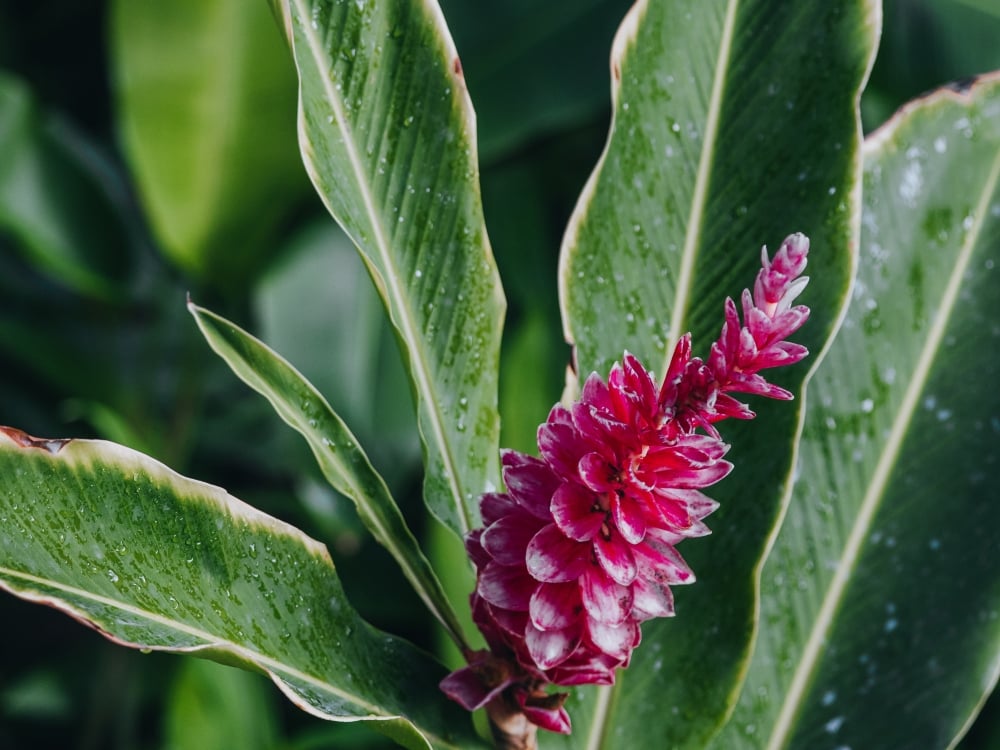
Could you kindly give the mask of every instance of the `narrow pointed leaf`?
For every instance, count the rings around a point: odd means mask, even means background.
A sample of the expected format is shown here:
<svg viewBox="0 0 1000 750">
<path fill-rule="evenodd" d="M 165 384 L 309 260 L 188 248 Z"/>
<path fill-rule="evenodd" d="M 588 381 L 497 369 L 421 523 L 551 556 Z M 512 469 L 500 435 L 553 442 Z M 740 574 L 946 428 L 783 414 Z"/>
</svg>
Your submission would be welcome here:
<svg viewBox="0 0 1000 750">
<path fill-rule="evenodd" d="M 376 631 L 360 619 L 345 597 L 326 549 L 295 529 L 244 504 L 221 489 L 179 476 L 155 460 L 110 442 L 36 440 L 19 431 L 3 427 L 0 442 L 0 586 L 22 598 L 58 608 L 122 645 L 203 656 L 266 673 L 296 705 L 322 718 L 345 721 L 374 720 L 377 728 L 410 748 L 465 746 L 471 735 L 461 735 L 468 723 L 436 689 L 444 670 L 427 656 L 404 642 Z"/>
<path fill-rule="evenodd" d="M 774 376 L 779 385 L 799 393 L 807 371 L 829 337 L 846 298 L 859 225 L 860 137 L 857 100 L 877 39 L 878 6 L 868 0 L 842 0 L 831 3 L 788 3 L 775 0 L 637 2 L 619 29 L 612 52 L 613 122 L 606 150 L 584 190 L 564 239 L 560 270 L 561 300 L 566 334 L 575 344 L 580 380 L 594 370 L 604 375 L 627 348 L 662 378 L 674 340 L 692 331 L 695 353 L 705 357 L 721 326 L 724 299 L 753 284 L 764 243 L 774 252 L 786 235 L 799 230 L 812 238 L 809 273 L 813 280 L 801 300 L 814 314 L 797 339 L 812 350 L 814 359 Z M 714 536 L 684 543 L 681 550 L 698 577 L 698 584 L 676 591 L 676 618 L 647 622 L 631 668 L 620 673 L 615 688 L 599 690 L 595 711 L 574 721 L 580 747 L 652 746 L 701 747 L 721 725 L 735 702 L 753 638 L 759 566 L 782 511 L 799 415 L 798 404 L 755 401 L 755 422 L 720 425 L 736 469 L 709 493 L 722 504 L 710 520 Z"/>
<path fill-rule="evenodd" d="M 102 175 L 95 169 L 94 146 L 87 142 L 66 123 L 42 112 L 25 82 L 0 71 L 0 230 L 14 240 L 15 247 L 28 257 L 36 267 L 79 292 L 108 298 L 120 293 L 120 285 L 130 268 L 125 228 Z"/>
<path fill-rule="evenodd" d="M 237 290 L 257 273 L 274 251 L 276 230 L 297 201 L 308 192 L 308 183 L 296 158 L 295 124 L 288 111 L 294 100 L 294 71 L 266 3 L 241 0 L 175 0 L 169 3 L 141 3 L 119 0 L 112 3 L 110 36 L 116 101 L 122 138 L 148 219 L 165 255 L 191 274 Z"/>
<path fill-rule="evenodd" d="M 865 193 L 860 268 L 850 308 L 826 360 L 811 383 L 797 482 L 789 512 L 763 573 L 761 634 L 740 704 L 717 748 L 947 747 L 966 729 L 1000 674 L 1000 506 L 994 501 L 1000 494 L 1000 397 L 994 383 L 1000 377 L 997 276 L 1000 271 L 1000 76 L 992 75 L 962 94 L 942 90 L 907 107 L 865 143 Z"/>
<path fill-rule="evenodd" d="M 499 481 L 497 395 L 498 356 L 504 301 L 482 218 L 473 115 L 457 55 L 435 2 L 337 2 L 333 0 L 288 0 L 279 4 L 300 77 L 299 128 L 303 158 L 318 193 L 359 249 L 398 334 L 413 383 L 425 456 L 425 499 L 433 513 L 456 532 L 463 533 L 478 523 L 477 497 Z"/>
<path fill-rule="evenodd" d="M 362 521 L 375 537 L 393 556 L 414 588 L 459 646 L 466 645 L 460 627 L 441 585 L 407 525 L 381 476 L 375 471 L 355 437 L 318 391 L 286 361 L 258 340 L 225 319 L 203 308 L 189 303 L 189 308 L 210 345 L 244 382 L 268 399 L 283 420 L 305 437 L 324 475 L 336 490 L 354 502 Z"/>
</svg>

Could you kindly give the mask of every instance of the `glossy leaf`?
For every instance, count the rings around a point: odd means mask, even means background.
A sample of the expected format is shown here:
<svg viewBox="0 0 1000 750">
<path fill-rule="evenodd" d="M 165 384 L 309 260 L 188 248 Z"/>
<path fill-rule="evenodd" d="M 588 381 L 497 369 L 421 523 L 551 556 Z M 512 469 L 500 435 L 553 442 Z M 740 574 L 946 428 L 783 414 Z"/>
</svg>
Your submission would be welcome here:
<svg viewBox="0 0 1000 750">
<path fill-rule="evenodd" d="M 380 300 L 350 239 L 327 217 L 322 216 L 291 238 L 280 262 L 262 278 L 255 291 L 255 310 L 261 338 L 290 362 L 328 399 L 331 405 L 355 433 L 391 489 L 396 483 L 420 470 L 420 447 L 407 375 Z M 303 300 L 316 300 L 320 304 L 303 304 Z"/>
<path fill-rule="evenodd" d="M 472 736 L 461 733 L 468 723 L 436 690 L 443 670 L 426 655 L 404 642 L 374 630 L 359 618 L 345 597 L 326 549 L 295 529 L 244 504 L 216 487 L 185 478 L 143 455 L 106 441 L 36 440 L 19 431 L 4 427 L 0 436 L 0 586 L 15 595 L 62 610 L 116 642 L 138 648 L 195 654 L 266 673 L 296 705 L 322 718 L 347 721 L 374 720 L 375 728 L 410 748 L 466 746 Z"/>
<path fill-rule="evenodd" d="M 483 223 L 476 158 L 474 120 L 459 61 L 436 4 L 393 0 L 378 3 L 331 0 L 289 0 L 279 4 L 300 75 L 300 136 L 303 158 L 319 194 L 358 247 L 395 326 L 412 379 L 425 455 L 425 499 L 432 512 L 457 533 L 466 531 L 478 522 L 477 498 L 484 490 L 499 483 L 498 459 L 497 370 L 504 300 Z"/>
<path fill-rule="evenodd" d="M 274 249 L 276 229 L 308 187 L 295 153 L 294 98 L 294 70 L 265 2 L 234 0 L 179 0 L 168 3 L 140 3 L 118 0 L 112 6 L 111 38 L 120 126 L 126 150 L 148 218 L 164 252 L 187 272 L 237 290 L 257 273 Z"/>
<path fill-rule="evenodd" d="M 884 28 L 878 56 L 862 99 L 862 114 L 867 131 L 887 121 L 898 107 L 915 97 L 951 81 L 970 78 L 984 71 L 1000 69 L 1000 5 L 993 0 L 883 0 Z"/>
<path fill-rule="evenodd" d="M 673 1 L 636 3 L 619 30 L 612 53 L 614 119 L 605 153 L 584 190 L 564 239 L 560 276 L 565 332 L 575 344 L 580 379 L 595 371 L 605 375 L 626 348 L 662 377 L 674 340 L 691 330 L 695 353 L 705 357 L 721 326 L 724 299 L 753 284 L 765 242 L 774 251 L 785 236 L 799 230 L 812 238 L 809 273 L 814 280 L 800 301 L 814 309 L 812 319 L 797 338 L 817 355 L 831 333 L 845 297 L 856 251 L 860 166 L 857 98 L 873 54 L 878 27 L 878 6 L 865 0 L 825 3 Z M 758 569 L 783 508 L 799 416 L 796 404 L 755 401 L 755 422 L 720 425 L 736 471 L 709 493 L 723 505 L 709 521 L 715 535 L 680 547 L 698 576 L 698 584 L 676 591 L 676 618 L 646 623 L 632 666 L 619 675 L 615 688 L 599 691 L 596 710 L 574 720 L 579 747 L 702 746 L 721 725 L 735 701 L 754 635 Z M 773 377 L 784 387 L 800 392 L 809 361 Z"/>
<path fill-rule="evenodd" d="M 991 500 L 1000 494 L 1000 399 L 994 384 L 1000 376 L 997 277 L 1000 272 L 1000 76 L 993 75 L 963 94 L 944 90 L 908 106 L 865 144 L 864 211 L 860 268 L 848 314 L 827 358 L 811 383 L 794 498 L 763 575 L 762 630 L 742 700 L 718 748 L 948 747 L 968 725 L 1000 675 L 1000 579 L 997 559 L 1000 507 Z"/>
<path fill-rule="evenodd" d="M 26 84 L 17 78 L 0 72 L 0 230 L 12 238 L 16 247 L 41 271 L 82 293 L 110 297 L 117 291 L 130 266 L 125 228 L 95 160 L 92 146 L 88 144 L 65 123 L 41 112 Z"/>
<path fill-rule="evenodd" d="M 353 501 L 364 524 L 397 561 L 406 577 L 431 611 L 448 631 L 457 644 L 465 645 L 461 629 L 438 580 L 403 518 L 384 481 L 373 468 L 354 436 L 320 393 L 288 363 L 258 340 L 228 321 L 203 308 L 189 303 L 189 308 L 210 345 L 244 382 L 268 399 L 283 420 L 305 437 L 324 475 L 335 489 Z"/>
</svg>

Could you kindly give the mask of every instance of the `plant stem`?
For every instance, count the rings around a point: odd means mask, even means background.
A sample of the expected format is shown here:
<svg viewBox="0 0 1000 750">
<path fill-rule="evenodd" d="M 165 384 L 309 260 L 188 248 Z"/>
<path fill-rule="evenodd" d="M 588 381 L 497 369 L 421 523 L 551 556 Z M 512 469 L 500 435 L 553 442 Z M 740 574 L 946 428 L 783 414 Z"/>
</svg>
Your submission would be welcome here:
<svg viewBox="0 0 1000 750">
<path fill-rule="evenodd" d="M 491 733 L 494 739 L 497 750 L 537 750 L 537 726 L 528 721 L 526 717 L 511 699 L 502 694 L 489 703 L 486 707 Z"/>
</svg>

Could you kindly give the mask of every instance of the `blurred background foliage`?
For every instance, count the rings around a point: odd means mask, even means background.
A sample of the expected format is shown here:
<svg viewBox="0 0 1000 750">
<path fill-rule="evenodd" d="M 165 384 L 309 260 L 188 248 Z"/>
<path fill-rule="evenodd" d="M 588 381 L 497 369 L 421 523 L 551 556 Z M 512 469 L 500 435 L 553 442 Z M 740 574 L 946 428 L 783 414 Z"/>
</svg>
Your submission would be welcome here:
<svg viewBox="0 0 1000 750">
<path fill-rule="evenodd" d="M 353 427 L 419 533 L 425 534 L 440 565 L 455 551 L 425 520 L 419 500 L 420 457 L 407 381 L 391 334 L 356 254 L 313 195 L 296 150 L 294 69 L 264 0 L 177 0 L 168 4 L 117 0 L 0 0 L 0 421 L 42 436 L 101 436 L 143 450 L 183 473 L 218 485 L 328 543 L 352 601 L 370 622 L 436 650 L 441 638 L 389 558 L 363 534 L 352 507 L 327 488 L 301 440 L 208 349 L 184 308 L 185 294 L 252 329 L 306 374 Z M 442 0 L 478 116 L 484 208 L 509 303 L 501 378 L 502 444 L 531 451 L 535 429 L 561 391 L 569 350 L 563 342 L 556 293 L 557 256 L 564 224 L 604 142 L 609 116 L 608 49 L 628 0 L 509 0 Z M 298 712 L 260 677 L 197 660 L 134 652 L 114 646 L 62 615 L 3 595 L 0 599 L 0 749 L 55 747 L 82 750 L 383 747 L 386 741 L 361 725 L 330 725 Z M 1000 67 L 1000 6 L 993 0 L 886 0 L 883 42 L 862 107 L 866 131 L 876 128 L 902 103 L 936 86 Z M 993 747 L 1000 736 L 1000 708 L 994 699 L 962 745 L 966 750 Z"/>
</svg>

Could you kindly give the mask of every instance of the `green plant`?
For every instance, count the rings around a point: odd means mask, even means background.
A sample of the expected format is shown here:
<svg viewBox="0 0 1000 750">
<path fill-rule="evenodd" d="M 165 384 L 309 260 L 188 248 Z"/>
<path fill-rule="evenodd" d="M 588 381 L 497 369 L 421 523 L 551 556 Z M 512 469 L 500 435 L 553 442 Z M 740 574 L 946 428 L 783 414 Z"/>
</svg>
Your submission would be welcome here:
<svg viewBox="0 0 1000 750">
<path fill-rule="evenodd" d="M 814 313 L 801 338 L 814 355 L 778 379 L 799 397 L 793 406 L 757 404 L 759 419 L 726 432 L 736 473 L 711 493 L 719 502 L 710 539 L 684 550 L 700 582 L 677 593 L 677 618 L 645 623 L 642 644 L 613 687 L 577 687 L 567 701 L 574 734 L 539 736 L 541 746 L 800 747 L 952 747 L 967 730 L 998 678 L 997 611 L 995 469 L 1000 406 L 991 389 L 1000 215 L 1000 79 L 992 74 L 916 101 L 862 142 L 859 100 L 880 29 L 880 6 L 862 1 L 807 6 L 761 3 L 639 2 L 626 16 L 612 47 L 613 122 L 604 153 L 577 203 L 560 251 L 559 298 L 565 337 L 575 346 L 566 399 L 592 370 L 605 375 L 626 349 L 661 374 L 681 333 L 712 341 L 723 300 L 745 286 L 758 268 L 757 246 L 801 229 L 812 237 L 808 302 Z M 280 42 L 236 3 L 187 4 L 159 15 L 123 1 L 113 6 L 123 134 L 147 222 L 160 247 L 227 316 L 188 304 L 200 331 L 223 361 L 304 437 L 319 470 L 251 411 L 245 423 L 228 416 L 217 439 L 197 407 L 236 401 L 217 370 L 205 395 L 189 383 L 209 360 L 172 332 L 167 415 L 147 413 L 124 386 L 75 364 L 116 344 L 90 332 L 119 316 L 169 304 L 140 302 L 128 268 L 159 263 L 131 250 L 142 230 L 89 151 L 43 116 L 20 81 L 0 80 L 0 220 L 22 254 L 73 292 L 60 303 L 88 311 L 64 342 L 36 348 L 35 320 L 3 319 L 5 345 L 53 384 L 78 395 L 75 407 L 105 436 L 181 466 L 197 459 L 199 446 L 230 445 L 265 479 L 280 465 L 322 498 L 306 512 L 272 506 L 347 546 L 369 532 L 399 565 L 411 603 L 421 602 L 461 650 L 477 646 L 465 609 L 473 576 L 454 540 L 479 525 L 479 496 L 499 487 L 500 415 L 521 426 L 502 441 L 523 448 L 556 394 L 551 378 L 567 357 L 544 322 L 556 293 L 530 276 L 531 258 L 512 258 L 504 271 L 521 323 L 501 360 L 503 295 L 483 221 L 475 129 L 462 63 L 434 3 L 301 0 L 273 3 L 298 71 L 300 152 L 315 189 L 356 246 L 387 313 L 388 328 L 371 315 L 372 300 L 359 294 L 335 322 L 354 332 L 324 378 L 337 410 L 291 365 L 228 318 L 251 320 L 245 291 L 272 267 L 279 228 L 296 209 L 302 175 L 277 130 L 252 131 L 263 87 L 286 106 L 266 109 L 290 130 L 293 83 Z M 295 528 L 113 441 L 36 439 L 6 427 L 0 449 L 0 585 L 23 598 L 55 605 L 127 646 L 196 654 L 268 674 L 295 704 L 325 719 L 364 721 L 406 747 L 482 745 L 463 712 L 437 689 L 448 670 L 425 651 L 368 624 L 345 593 L 325 548 Z M 217 66 L 211 49 L 181 48 L 174 77 L 160 88 L 161 60 L 147 43 L 149 27 L 173 39 L 230 33 L 243 51 Z M 405 460 L 414 450 L 402 389 L 382 342 L 396 339 L 408 374 L 423 458 L 422 506 L 407 504 Z M 224 157 L 228 150 L 253 156 L 271 182 L 249 182 Z M 512 224 L 531 209 L 513 169 L 506 190 Z M 300 241 L 328 258 L 341 243 L 323 227 Z M 272 291 L 261 317 L 313 300 Z M 343 518 L 319 475 L 356 506 L 358 523 Z M 353 295 L 358 268 L 337 264 L 329 280 Z M 171 85 L 188 109 L 157 107 Z M 321 283 L 319 313 L 342 302 Z M 483 143 L 502 154 L 514 128 Z M 11 408 L 20 425 L 37 419 Z M 344 398 L 350 386 L 369 403 Z"/>
</svg>

